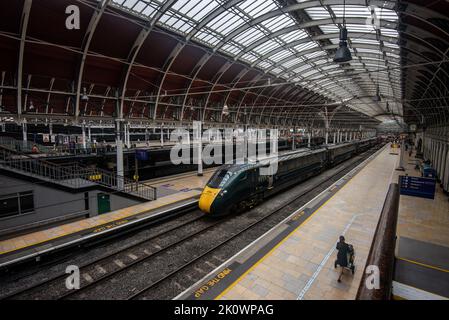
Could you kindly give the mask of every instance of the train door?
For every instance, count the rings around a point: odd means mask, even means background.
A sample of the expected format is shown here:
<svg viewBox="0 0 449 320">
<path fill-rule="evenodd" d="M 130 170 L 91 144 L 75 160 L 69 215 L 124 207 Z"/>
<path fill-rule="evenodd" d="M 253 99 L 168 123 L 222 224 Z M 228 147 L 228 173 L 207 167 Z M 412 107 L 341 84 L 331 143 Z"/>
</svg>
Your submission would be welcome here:
<svg viewBox="0 0 449 320">
<path fill-rule="evenodd" d="M 258 177 L 258 169 L 254 168 L 247 173 L 249 173 L 248 177 L 250 186 L 250 190 L 251 194 L 253 194 L 257 191 L 259 190 Z"/>
</svg>

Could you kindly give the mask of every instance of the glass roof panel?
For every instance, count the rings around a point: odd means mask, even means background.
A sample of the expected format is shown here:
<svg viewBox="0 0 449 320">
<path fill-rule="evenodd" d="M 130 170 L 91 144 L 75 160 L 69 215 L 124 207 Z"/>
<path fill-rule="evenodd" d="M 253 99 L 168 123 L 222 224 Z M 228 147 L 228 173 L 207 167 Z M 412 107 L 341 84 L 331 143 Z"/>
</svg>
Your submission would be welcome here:
<svg viewBox="0 0 449 320">
<path fill-rule="evenodd" d="M 395 69 L 385 72 L 385 66 L 400 66 L 399 45 L 393 40 L 399 37 L 398 31 L 394 29 L 398 22 L 394 1 L 385 1 L 382 8 L 375 8 L 374 15 L 383 21 L 380 33 L 382 44 L 379 40 L 375 25 L 365 22 L 372 18 L 371 8 L 366 5 L 348 5 L 344 8 L 341 4 L 324 6 L 321 1 L 315 1 L 317 7 L 307 8 L 301 12 L 295 11 L 288 13 L 282 10 L 282 2 L 275 0 L 245 0 L 228 7 L 229 0 L 178 0 L 163 14 L 157 24 L 184 35 L 189 34 L 193 39 L 234 57 L 281 78 L 285 78 L 328 98 L 337 99 L 350 98 L 355 94 L 368 95 L 375 91 L 377 83 L 381 83 L 383 91 L 401 95 L 401 69 Z M 126 11 L 150 20 L 168 0 L 112 0 L 114 5 Z M 346 26 L 349 33 L 349 47 L 354 59 L 348 64 L 340 65 L 333 62 L 333 55 L 339 43 L 338 35 L 341 27 L 332 20 L 335 16 L 340 21 L 344 14 L 348 20 Z M 369 98 L 363 107 L 353 105 L 367 113 L 378 112 L 378 107 Z M 300 25 L 310 20 L 324 20 L 316 27 L 303 29 Z M 305 20 L 298 20 L 298 15 L 305 16 Z M 333 33 L 332 38 L 320 36 Z M 299 3 L 311 0 L 295 0 Z M 209 18 L 210 13 L 215 15 Z"/>
</svg>

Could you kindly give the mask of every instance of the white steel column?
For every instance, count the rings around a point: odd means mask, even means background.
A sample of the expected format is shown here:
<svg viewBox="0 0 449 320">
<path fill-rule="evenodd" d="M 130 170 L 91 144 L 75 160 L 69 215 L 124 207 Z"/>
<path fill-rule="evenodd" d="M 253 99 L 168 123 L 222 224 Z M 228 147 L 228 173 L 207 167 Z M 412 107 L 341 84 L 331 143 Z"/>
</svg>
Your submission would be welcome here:
<svg viewBox="0 0 449 320">
<path fill-rule="evenodd" d="M 27 123 L 25 119 L 24 119 L 22 123 L 22 129 L 23 143 L 23 147 L 26 148 L 27 142 Z"/>
<path fill-rule="evenodd" d="M 160 129 L 161 130 L 160 135 L 160 144 L 162 148 L 164 146 L 164 142 L 163 129 L 163 124 L 161 124 Z"/>
<path fill-rule="evenodd" d="M 311 133 L 309 130 L 308 135 L 308 148 L 312 147 L 311 146 Z"/>
<path fill-rule="evenodd" d="M 82 127 L 81 125 L 82 131 L 82 139 L 83 141 L 82 140 L 83 149 L 86 149 L 86 136 L 85 127 L 85 123 L 82 123 Z"/>
<path fill-rule="evenodd" d="M 123 136 L 123 120 L 121 119 L 116 119 L 116 158 L 117 180 L 117 188 L 118 190 L 122 190 L 124 186 L 124 176 L 123 155 L 123 146 L 122 142 Z"/>
<path fill-rule="evenodd" d="M 196 142 L 196 152 L 194 152 L 194 159 L 196 154 L 198 169 L 197 175 L 202 177 L 203 173 L 202 152 L 202 123 L 199 121 L 194 121 L 193 125 L 194 135 L 194 145 Z"/>
<path fill-rule="evenodd" d="M 292 141 L 292 150 L 296 150 L 296 136 L 295 138 L 296 132 L 296 127 L 293 128 Z"/>
<path fill-rule="evenodd" d="M 92 142 L 91 137 L 91 127 L 89 124 L 88 129 L 88 141 L 91 143 Z"/>
</svg>

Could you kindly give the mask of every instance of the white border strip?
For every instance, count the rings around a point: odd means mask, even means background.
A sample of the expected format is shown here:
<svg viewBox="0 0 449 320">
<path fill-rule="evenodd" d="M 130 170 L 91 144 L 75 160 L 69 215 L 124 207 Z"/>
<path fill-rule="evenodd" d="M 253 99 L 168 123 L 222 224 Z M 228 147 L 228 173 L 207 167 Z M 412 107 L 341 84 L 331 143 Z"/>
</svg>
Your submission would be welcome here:
<svg viewBox="0 0 449 320">
<path fill-rule="evenodd" d="M 220 270 L 227 265 L 228 265 L 240 255 L 251 247 L 254 246 L 275 229 L 289 220 L 296 214 L 301 211 L 314 201 L 332 188 L 354 172 L 359 169 L 361 170 L 369 162 L 374 158 L 378 156 L 389 144 L 387 144 L 357 166 L 338 180 L 315 197 L 300 208 L 294 211 L 294 212 L 279 223 L 242 249 L 205 276 L 199 280 L 194 284 L 176 296 L 171 300 L 179 300 L 183 296 L 195 289 L 207 279 L 216 274 Z"/>
</svg>

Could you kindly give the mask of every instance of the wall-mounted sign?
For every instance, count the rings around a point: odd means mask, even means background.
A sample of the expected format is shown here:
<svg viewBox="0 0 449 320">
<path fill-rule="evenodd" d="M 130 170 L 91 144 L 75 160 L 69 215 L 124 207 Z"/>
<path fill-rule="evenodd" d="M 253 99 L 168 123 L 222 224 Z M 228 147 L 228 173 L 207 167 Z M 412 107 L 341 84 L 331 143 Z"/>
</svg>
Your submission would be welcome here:
<svg viewBox="0 0 449 320">
<path fill-rule="evenodd" d="M 429 178 L 418 177 L 404 176 L 399 176 L 399 180 L 400 192 L 401 195 L 406 195 L 425 198 L 430 199 L 434 199 L 435 193 L 435 186 L 436 184 L 435 179 Z"/>
</svg>

